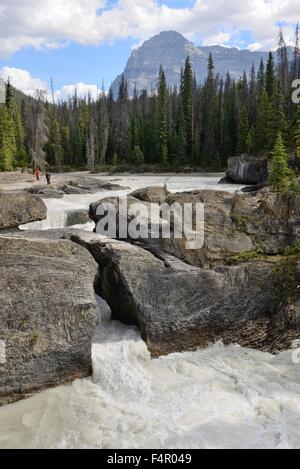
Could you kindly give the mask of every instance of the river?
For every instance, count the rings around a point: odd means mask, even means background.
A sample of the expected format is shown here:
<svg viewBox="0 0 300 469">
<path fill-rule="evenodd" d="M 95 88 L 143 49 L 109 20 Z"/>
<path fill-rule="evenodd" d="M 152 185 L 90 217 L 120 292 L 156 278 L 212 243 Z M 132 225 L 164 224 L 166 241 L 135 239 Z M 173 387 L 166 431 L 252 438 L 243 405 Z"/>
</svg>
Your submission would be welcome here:
<svg viewBox="0 0 300 469">
<path fill-rule="evenodd" d="M 234 345 L 225 346 L 220 342 L 205 349 L 193 352 L 179 353 L 151 360 L 145 344 L 141 339 L 137 329 L 111 320 L 108 309 L 103 307 L 102 325 L 95 332 L 92 351 L 93 375 L 90 379 L 77 380 L 73 384 L 48 390 L 22 401 L 0 408 L 0 448 L 202 448 L 300 448 L 300 366 L 293 363 L 291 350 L 276 356 Z M 37 224 L 31 224 L 27 229 L 44 229 L 64 226 L 66 211 L 75 208 L 86 208 L 91 202 L 107 195 L 124 194 L 129 191 L 120 191 L 116 193 L 104 192 L 87 196 L 67 196 L 62 200 L 48 200 L 48 220 Z M 166 182 L 172 192 L 197 188 L 236 190 L 237 186 L 217 186 L 218 177 L 202 177 L 189 176 L 171 178 Z M 118 184 L 136 188 L 165 182 L 166 177 L 129 176 L 119 178 Z M 93 227 L 88 224 L 84 228 L 89 230 Z"/>
</svg>

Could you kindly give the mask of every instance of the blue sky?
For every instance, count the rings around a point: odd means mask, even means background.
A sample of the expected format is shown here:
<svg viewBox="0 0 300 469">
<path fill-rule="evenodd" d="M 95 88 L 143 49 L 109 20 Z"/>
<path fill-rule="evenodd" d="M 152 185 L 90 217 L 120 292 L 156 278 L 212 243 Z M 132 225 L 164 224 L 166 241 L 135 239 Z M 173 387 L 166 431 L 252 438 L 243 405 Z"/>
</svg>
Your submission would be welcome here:
<svg viewBox="0 0 300 469">
<path fill-rule="evenodd" d="M 103 78 L 107 89 L 115 77 L 122 72 L 133 48 L 141 44 L 145 40 L 161 31 L 174 29 L 199 45 L 219 44 L 254 50 L 267 50 L 274 47 L 279 22 L 283 24 L 288 42 L 292 40 L 294 25 L 300 17 L 300 2 L 291 0 L 220 0 L 49 0 L 47 2 L 35 0 L 1 0 L 0 9 L 0 75 L 5 78 L 10 77 L 15 85 L 32 94 L 35 88 L 49 88 L 50 77 L 53 76 L 55 90 L 62 95 L 73 85 L 81 83 L 82 89 L 94 84 L 94 90 L 100 87 Z"/>
<path fill-rule="evenodd" d="M 136 41 L 132 39 L 119 40 L 112 44 L 106 44 L 99 46 L 90 46 L 82 45 L 72 42 L 68 46 L 60 49 L 36 50 L 31 47 L 23 49 L 13 54 L 10 58 L 0 60 L 0 68 L 6 66 L 19 68 L 28 70 L 32 76 L 37 77 L 50 84 L 50 77 L 53 76 L 54 88 L 58 89 L 67 84 L 80 82 L 89 83 L 94 83 L 101 87 L 103 78 L 107 89 L 117 75 L 123 71 L 129 56 Z"/>
</svg>

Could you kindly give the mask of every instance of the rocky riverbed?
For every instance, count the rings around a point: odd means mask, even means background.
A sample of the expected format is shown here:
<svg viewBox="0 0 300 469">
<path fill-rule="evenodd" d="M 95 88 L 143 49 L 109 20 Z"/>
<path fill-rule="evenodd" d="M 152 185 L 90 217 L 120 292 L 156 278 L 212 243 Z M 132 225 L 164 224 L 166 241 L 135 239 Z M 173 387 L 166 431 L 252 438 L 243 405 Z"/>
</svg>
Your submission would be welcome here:
<svg viewBox="0 0 300 469">
<path fill-rule="evenodd" d="M 109 194 L 111 199 L 119 195 L 130 194 L 132 199 L 149 202 L 200 200 L 206 204 L 205 245 L 191 256 L 185 253 L 182 244 L 159 240 L 154 244 L 145 240 L 133 245 L 133 240 L 117 241 L 69 227 L 66 216 L 60 229 L 37 231 L 34 223 L 29 231 L 15 231 L 16 224 L 46 218 L 45 206 L 39 197 L 30 193 L 14 194 L 13 205 L 31 202 L 31 210 L 25 210 L 23 220 L 10 213 L 11 227 L 7 221 L 7 203 L 0 206 L 0 220 L 6 220 L 0 232 L 0 278 L 4 321 L 0 330 L 0 339 L 6 342 L 6 363 L 0 364 L 0 387 L 2 403 L 18 399 L 29 393 L 90 375 L 93 366 L 96 404 L 101 406 L 97 429 L 84 437 L 75 436 L 79 430 L 76 420 L 72 420 L 72 438 L 66 440 L 64 434 L 53 427 L 52 444 L 56 447 L 73 446 L 77 440 L 80 446 L 110 447 L 108 434 L 117 445 L 122 432 L 114 436 L 101 430 L 102 395 L 110 391 L 115 407 L 119 405 L 116 390 L 123 370 L 132 361 L 133 373 L 127 376 L 131 381 L 136 373 L 137 393 L 133 399 L 152 399 L 146 389 L 150 382 L 138 378 L 140 372 L 156 380 L 167 362 L 176 367 L 183 366 L 200 401 L 206 394 L 187 364 L 192 360 L 201 372 L 201 355 L 215 362 L 213 350 L 233 359 L 238 356 L 242 364 L 249 353 L 253 362 L 252 373 L 256 368 L 255 362 L 278 365 L 283 362 L 292 369 L 285 385 L 295 388 L 298 367 L 292 363 L 290 350 L 277 358 L 265 353 L 289 350 L 300 336 L 299 295 L 300 274 L 298 257 L 296 246 L 299 239 L 299 205 L 297 197 L 279 198 L 267 189 L 249 194 L 234 194 L 236 186 L 226 186 L 227 190 L 209 192 L 208 187 L 216 189 L 218 178 L 204 179 L 193 176 L 182 180 L 178 177 L 165 184 L 166 178 L 121 177 L 119 181 L 104 180 L 109 184 L 117 184 L 113 191 L 109 186 L 97 193 L 64 195 L 57 203 L 70 205 L 77 200 L 75 207 L 83 213 L 72 222 L 86 223 L 84 212 L 91 202 L 90 215 L 96 221 L 94 214 L 97 207 Z M 15 443 L 27 447 L 34 446 L 45 447 L 50 440 L 38 435 L 34 420 L 28 415 L 31 399 L 25 404 L 18 404 L 0 409 L 0 417 L 7 427 L 7 434 L 0 425 L 0 448 Z M 98 322 L 107 318 L 106 306 L 95 298 L 95 292 L 105 298 L 111 309 L 113 318 L 133 327 L 137 326 L 144 341 L 142 346 L 136 328 L 125 341 L 119 336 L 115 339 L 110 324 L 98 326 L 96 339 L 91 339 Z M 201 432 L 189 430 L 184 441 L 179 436 L 187 410 L 180 413 L 180 424 L 173 426 L 178 437 L 175 441 L 163 431 L 153 445 L 165 447 L 176 444 L 180 446 L 205 445 Z M 31 404 L 37 406 L 36 423 L 43 417 L 44 410 L 59 392 L 62 398 L 82 385 L 90 400 L 91 381 L 77 381 L 72 387 L 35 397 Z M 263 394 L 259 393 L 259 401 L 264 419 L 275 419 L 277 425 L 283 425 L 283 416 L 273 409 L 279 405 L 283 409 L 287 405 L 272 393 L 271 403 L 263 403 Z M 277 440 L 279 446 L 297 446 L 295 432 L 291 431 Z M 266 447 L 275 445 L 275 434 L 262 432 Z M 154 358 L 174 352 L 182 352 L 150 364 L 148 352 Z M 218 349 L 220 342 L 259 349 L 264 352 L 256 352 L 231 345 Z M 23 424 L 18 424 L 18 414 L 28 421 L 29 434 L 25 437 Z M 204 421 L 200 402 L 193 425 Z M 242 377 L 239 370 L 234 371 L 234 362 L 229 365 L 238 383 Z M 110 352 L 128 357 L 113 363 Z M 48 209 L 54 210 L 55 199 L 44 199 Z M 249 427 L 244 440 L 255 444 Z M 179 393 L 173 404 L 181 408 Z M 192 407 L 197 407 L 194 397 L 188 396 Z M 293 396 L 295 406 L 300 409 L 300 402 Z M 14 432 L 9 422 L 18 427 L 18 433 Z M 230 446 L 230 440 L 223 439 L 224 446 Z M 276 385 L 272 372 L 268 379 Z M 114 371 L 112 377 L 107 374 L 109 369 Z M 87 229 L 93 229 L 91 220 Z M 93 341 L 93 359 L 90 355 Z M 231 397 L 237 396 L 237 387 Z M 130 423 L 129 415 L 124 421 Z M 125 402 L 128 396 L 123 391 Z"/>
</svg>

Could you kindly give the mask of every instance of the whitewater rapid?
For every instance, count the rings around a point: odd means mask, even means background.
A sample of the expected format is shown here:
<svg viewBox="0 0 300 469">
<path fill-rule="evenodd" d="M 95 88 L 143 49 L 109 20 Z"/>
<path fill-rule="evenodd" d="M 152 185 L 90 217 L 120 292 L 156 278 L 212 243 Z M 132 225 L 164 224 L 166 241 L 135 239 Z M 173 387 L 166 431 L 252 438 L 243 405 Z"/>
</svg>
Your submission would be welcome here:
<svg viewBox="0 0 300 469">
<path fill-rule="evenodd" d="M 90 204 L 98 200 L 106 197 L 123 196 L 127 195 L 134 190 L 150 186 L 160 185 L 161 186 L 166 185 L 168 189 L 172 193 L 198 189 L 219 190 L 234 192 L 244 186 L 233 184 L 218 184 L 222 174 L 213 176 L 169 176 L 157 175 L 153 176 L 149 175 L 133 175 L 113 177 L 109 176 L 98 176 L 103 181 L 109 183 L 115 183 L 128 189 L 113 191 L 103 190 L 93 194 L 81 195 L 66 195 L 61 199 L 45 199 L 44 201 L 47 207 L 48 214 L 47 219 L 39 222 L 30 223 L 20 227 L 25 230 L 43 230 L 55 228 L 62 228 L 66 227 L 68 212 L 75 210 L 88 209 Z M 92 231 L 95 224 L 91 222 L 83 226 L 78 226 L 78 228 Z"/>
<path fill-rule="evenodd" d="M 225 347 L 220 343 L 196 352 L 175 354 L 151 360 L 148 351 L 137 330 L 112 321 L 98 329 L 93 343 L 93 378 L 75 381 L 72 385 L 60 387 L 43 392 L 31 398 L 0 409 L 0 448 L 178 448 L 300 448 L 300 367 L 292 364 L 290 351 L 276 357 L 262 352 L 244 349 L 235 345 Z"/>
<path fill-rule="evenodd" d="M 220 342 L 205 349 L 192 352 L 175 354 L 151 360 L 148 350 L 137 329 L 111 320 L 108 308 L 101 303 L 102 323 L 96 330 L 92 347 L 93 376 L 89 379 L 77 380 L 73 384 L 50 389 L 25 400 L 0 408 L 0 448 L 167 448 L 300 448 L 300 366 L 293 363 L 291 350 L 276 356 L 234 345 L 225 346 Z M 86 206 L 96 195 L 83 200 L 75 197 L 60 202 L 62 207 L 71 203 Z M 54 228 L 56 212 L 55 202 L 51 201 L 53 212 L 49 214 L 48 225 Z M 149 180 L 139 178 L 135 185 L 130 181 L 132 187 L 149 185 Z M 187 182 L 182 180 L 174 190 L 185 189 Z M 192 183 L 186 188 L 194 188 Z"/>
</svg>

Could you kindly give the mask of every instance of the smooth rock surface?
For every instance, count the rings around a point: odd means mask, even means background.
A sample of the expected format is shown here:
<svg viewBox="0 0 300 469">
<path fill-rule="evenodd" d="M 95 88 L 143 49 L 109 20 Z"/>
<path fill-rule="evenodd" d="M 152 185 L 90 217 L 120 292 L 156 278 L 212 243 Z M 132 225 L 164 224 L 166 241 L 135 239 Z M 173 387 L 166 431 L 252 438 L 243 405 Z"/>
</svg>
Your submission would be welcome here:
<svg viewBox="0 0 300 469">
<path fill-rule="evenodd" d="M 189 266 L 169 256 L 165 259 L 159 258 L 139 247 L 93 234 L 81 232 L 70 234 L 72 240 L 87 248 L 99 265 L 99 276 L 97 282 L 97 291 L 108 303 L 112 310 L 114 318 L 119 319 L 125 323 L 138 325 L 152 355 L 157 356 L 167 353 L 204 347 L 218 340 L 274 352 L 288 348 L 300 334 L 300 317 L 299 300 L 290 303 L 287 311 L 279 286 L 283 281 L 285 273 L 278 268 L 278 259 L 262 261 L 256 260 L 236 266 L 223 266 L 213 270 L 205 270 Z M 300 282 L 300 272 L 298 262 L 295 266 L 295 282 Z"/>
<path fill-rule="evenodd" d="M 91 340 L 93 332 L 99 320 L 99 310 L 95 297 L 93 285 L 97 272 L 97 264 L 85 249 L 67 240 L 35 239 L 26 239 L 26 232 L 20 237 L 0 236 L 0 303 L 1 307 L 0 340 L 4 341 L 6 352 L 6 363 L 0 364 L 0 404 L 19 399 L 30 393 L 49 387 L 54 386 L 87 376 L 91 374 Z"/>
<path fill-rule="evenodd" d="M 151 186 L 153 187 L 148 187 L 136 190 L 131 193 L 130 196 L 135 198 L 139 200 L 151 203 L 157 203 L 161 204 L 166 201 L 166 199 L 170 194 L 166 187 L 156 186 Z"/>
<path fill-rule="evenodd" d="M 146 227 L 142 230 L 140 242 L 158 247 L 192 265 L 202 267 L 209 267 L 222 263 L 229 257 L 258 248 L 267 254 L 274 255 L 281 254 L 285 248 L 300 240 L 300 194 L 296 193 L 287 194 L 275 194 L 268 187 L 254 192 L 242 194 L 219 191 L 202 190 L 178 193 L 168 195 L 165 201 L 170 206 L 175 203 L 179 204 L 184 208 L 185 204 L 193 204 L 195 220 L 195 208 L 197 203 L 204 204 L 204 245 L 198 249 L 187 249 L 187 237 L 175 238 L 171 227 L 171 238 L 151 238 L 151 227 L 147 218 L 139 215 L 139 200 L 132 196 L 128 197 L 128 209 L 127 220 L 128 226 L 134 217 L 138 214 L 141 225 Z M 97 208 L 106 202 L 113 204 L 117 212 L 117 222 L 121 215 L 126 218 L 126 212 L 119 213 L 119 199 L 114 197 L 101 200 L 90 205 L 90 218 L 97 223 L 101 217 L 97 215 Z M 127 241 L 134 242 L 138 240 L 128 237 Z M 143 193 L 144 198 L 148 197 Z"/>
<path fill-rule="evenodd" d="M 47 210 L 43 201 L 37 196 L 29 194 L 25 192 L 20 192 L 16 193 L 0 193 L 0 229 L 16 228 L 20 225 L 36 221 L 40 221 L 46 219 L 47 215 Z"/>
<path fill-rule="evenodd" d="M 84 209 L 75 209 L 77 210 L 72 210 L 68 212 L 66 226 L 70 227 L 76 225 L 84 224 L 89 222 L 91 221 L 89 217 L 88 211 Z"/>
</svg>

